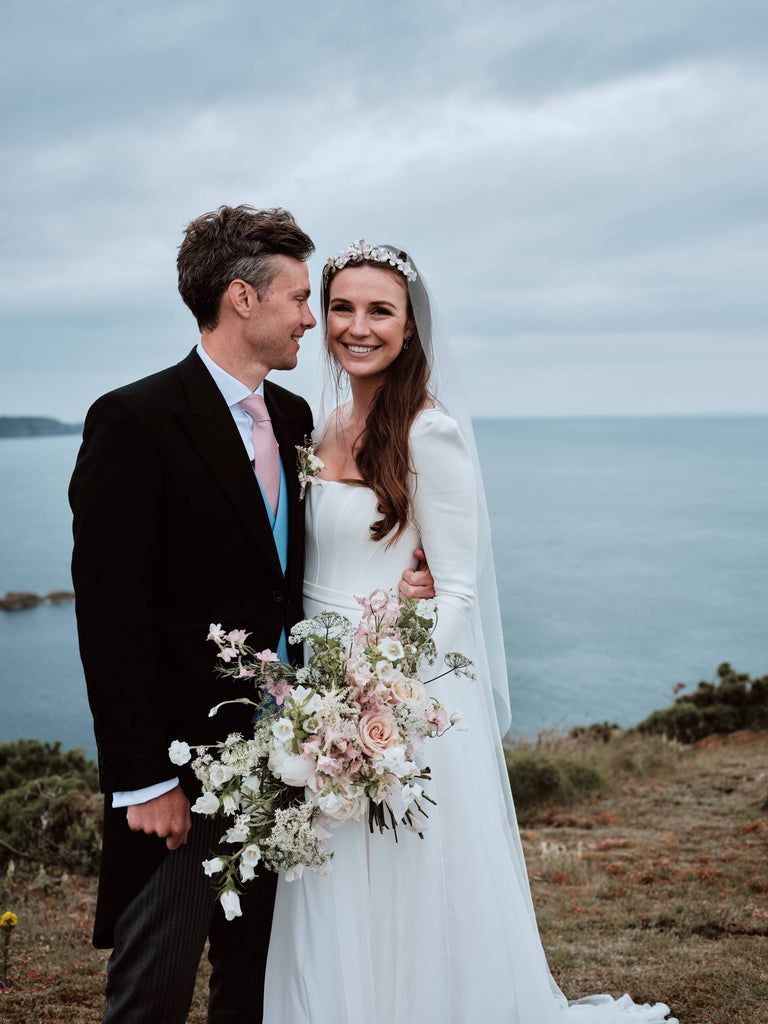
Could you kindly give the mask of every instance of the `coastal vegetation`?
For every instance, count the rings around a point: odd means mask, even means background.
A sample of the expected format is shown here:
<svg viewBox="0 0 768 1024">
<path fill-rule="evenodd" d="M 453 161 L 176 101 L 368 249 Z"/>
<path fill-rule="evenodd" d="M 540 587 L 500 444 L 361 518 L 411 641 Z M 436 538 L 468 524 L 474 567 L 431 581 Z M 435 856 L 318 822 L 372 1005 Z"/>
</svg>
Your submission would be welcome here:
<svg viewBox="0 0 768 1024">
<path fill-rule="evenodd" d="M 768 678 L 751 680 L 723 664 L 714 683 L 705 683 L 629 731 L 607 723 L 510 743 L 506 753 L 541 936 L 555 978 L 571 998 L 597 991 L 630 992 L 637 1001 L 663 999 L 684 1024 L 765 1024 L 768 1000 L 768 889 L 764 868 L 768 851 Z M 0 1019 L 16 1024 L 56 1020 L 68 1024 L 94 1024 L 101 1019 L 106 952 L 90 947 L 101 809 L 95 765 L 79 751 L 62 751 L 59 744 L 23 740 L 0 744 L 0 911 L 16 914 L 8 988 L 0 989 Z M 687 704 L 702 713 L 695 730 L 711 722 L 721 727 L 702 736 L 680 732 L 680 707 Z M 204 1022 L 208 966 L 202 961 L 190 1024 Z"/>
</svg>

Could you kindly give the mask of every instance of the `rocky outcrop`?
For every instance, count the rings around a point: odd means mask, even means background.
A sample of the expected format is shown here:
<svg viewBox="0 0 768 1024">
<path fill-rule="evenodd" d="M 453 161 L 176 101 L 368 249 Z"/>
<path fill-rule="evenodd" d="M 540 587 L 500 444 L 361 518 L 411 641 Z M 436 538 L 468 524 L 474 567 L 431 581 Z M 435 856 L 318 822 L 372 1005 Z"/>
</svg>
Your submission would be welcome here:
<svg viewBox="0 0 768 1024">
<path fill-rule="evenodd" d="M 47 602 L 56 603 L 64 603 L 74 599 L 74 595 L 71 591 L 55 590 L 42 597 L 32 592 L 22 591 L 8 591 L 0 600 L 0 609 L 7 611 L 16 611 L 31 608 Z"/>
</svg>

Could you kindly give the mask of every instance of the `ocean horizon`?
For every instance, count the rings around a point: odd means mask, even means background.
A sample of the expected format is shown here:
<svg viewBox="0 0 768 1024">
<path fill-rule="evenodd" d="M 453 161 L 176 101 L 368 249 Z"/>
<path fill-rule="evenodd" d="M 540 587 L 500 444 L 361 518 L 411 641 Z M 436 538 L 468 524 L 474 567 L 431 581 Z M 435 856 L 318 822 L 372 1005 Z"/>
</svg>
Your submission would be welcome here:
<svg viewBox="0 0 768 1024">
<path fill-rule="evenodd" d="M 701 679 L 713 679 L 724 660 L 755 677 L 768 671 L 768 417 L 637 417 L 477 418 L 475 427 L 491 517 L 510 682 L 514 734 L 531 738 L 539 730 L 608 720 L 628 727 L 672 701 L 676 682 L 693 689 Z M 0 613 L 0 694 L 4 706 L 0 740 L 32 736 L 95 752 L 77 645 L 73 605 L 45 605 L 28 610 Z M 0 439 L 0 469 L 4 486 L 0 500 L 0 591 L 27 590 L 42 594 L 70 587 L 71 532 L 66 492 L 80 437 L 66 435 Z"/>
</svg>

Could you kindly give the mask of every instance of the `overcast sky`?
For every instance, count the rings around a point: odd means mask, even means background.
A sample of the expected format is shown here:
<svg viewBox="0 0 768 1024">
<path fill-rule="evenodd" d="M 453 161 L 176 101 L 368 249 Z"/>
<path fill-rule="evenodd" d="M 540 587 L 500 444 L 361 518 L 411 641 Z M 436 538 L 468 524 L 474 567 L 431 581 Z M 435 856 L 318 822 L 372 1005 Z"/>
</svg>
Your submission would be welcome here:
<svg viewBox="0 0 768 1024">
<path fill-rule="evenodd" d="M 176 292 L 175 257 L 183 227 L 192 217 L 223 204 L 286 205 L 318 244 L 310 269 L 315 292 L 324 258 L 358 238 L 396 243 L 412 253 L 431 287 L 456 347 L 474 414 L 529 415 L 768 413 L 768 8 L 764 0 L 370 0 L 203 1 L 5 0 L 1 20 L 0 76 L 3 88 L 0 414 L 45 414 L 78 421 L 99 393 L 177 361 L 198 341 L 194 321 Z M 304 339 L 299 370 L 279 381 L 309 395 L 320 338 L 318 329 Z"/>
</svg>

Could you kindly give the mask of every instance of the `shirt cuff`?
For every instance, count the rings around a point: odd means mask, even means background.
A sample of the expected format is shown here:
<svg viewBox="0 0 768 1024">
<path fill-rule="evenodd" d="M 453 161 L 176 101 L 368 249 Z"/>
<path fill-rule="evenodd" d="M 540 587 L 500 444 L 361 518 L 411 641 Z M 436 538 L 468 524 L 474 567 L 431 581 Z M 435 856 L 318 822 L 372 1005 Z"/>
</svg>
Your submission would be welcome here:
<svg viewBox="0 0 768 1024">
<path fill-rule="evenodd" d="M 112 794 L 112 808 L 120 808 L 145 803 L 174 789 L 179 783 L 179 778 L 174 778 L 145 788 L 133 791 L 117 791 Z"/>
</svg>

